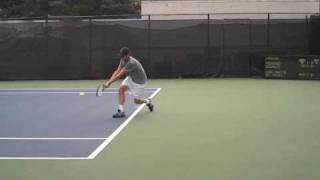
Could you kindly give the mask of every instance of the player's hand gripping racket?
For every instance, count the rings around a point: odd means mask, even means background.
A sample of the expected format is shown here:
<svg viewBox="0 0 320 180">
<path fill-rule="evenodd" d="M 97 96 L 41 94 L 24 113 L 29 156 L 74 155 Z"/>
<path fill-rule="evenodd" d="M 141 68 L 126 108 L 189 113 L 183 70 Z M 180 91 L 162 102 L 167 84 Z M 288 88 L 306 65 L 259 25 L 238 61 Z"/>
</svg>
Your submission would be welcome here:
<svg viewBox="0 0 320 180">
<path fill-rule="evenodd" d="M 105 85 L 104 84 L 100 84 L 100 86 L 99 84 L 96 90 L 96 96 L 98 97 L 102 96 L 104 91 L 105 91 Z"/>
</svg>

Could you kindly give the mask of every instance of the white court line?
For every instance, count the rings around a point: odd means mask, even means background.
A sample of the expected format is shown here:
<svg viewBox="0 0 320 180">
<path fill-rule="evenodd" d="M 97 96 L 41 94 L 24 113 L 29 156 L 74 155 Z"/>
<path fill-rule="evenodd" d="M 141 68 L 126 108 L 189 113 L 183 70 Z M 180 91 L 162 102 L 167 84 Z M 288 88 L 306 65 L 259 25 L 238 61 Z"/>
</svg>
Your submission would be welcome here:
<svg viewBox="0 0 320 180">
<path fill-rule="evenodd" d="M 129 123 L 139 112 L 145 105 L 146 104 L 143 104 L 139 106 L 138 109 L 136 109 L 130 117 L 109 136 L 99 147 L 97 147 L 95 151 L 89 155 L 88 159 L 94 159 L 109 143 L 125 128 Z M 149 98 L 153 98 L 161 89 L 162 88 L 158 88 Z"/>
<path fill-rule="evenodd" d="M 0 157 L 0 160 L 87 160 L 90 158 L 86 157 Z M 0 140 L 105 140 L 108 138 L 26 138 L 8 137 L 1 137 Z"/>
<path fill-rule="evenodd" d="M 46 94 L 78 94 L 81 92 L 57 92 L 59 91 L 55 92 L 53 91 L 51 92 L 52 91 L 40 92 L 25 92 L 27 91 L 21 92 L 1 92 L 0 90 L 0 95 L 29 95 Z M 116 92 L 103 92 L 103 94 L 117 94 L 118 92 L 114 91 Z M 86 94 L 94 94 L 97 92 L 83 92 Z M 154 91 L 152 91 L 144 91 L 144 93 L 150 93 Z"/>
<path fill-rule="evenodd" d="M 0 140 L 104 140 L 108 138 L 66 138 L 62 137 L 52 138 L 38 138 L 26 137 L 20 138 L 22 137 L 0 137 Z"/>
<path fill-rule="evenodd" d="M 1 91 L 0 89 L 0 95 L 12 95 L 21 94 L 19 95 L 29 94 L 33 95 L 38 94 L 78 94 L 82 91 L 42 91 L 44 92 L 38 91 L 29 91 L 31 92 L 25 91 L 11 91 L 13 92 L 5 91 Z M 116 94 L 119 92 L 117 91 L 105 91 L 107 92 L 103 92 L 103 94 Z M 94 94 L 97 92 L 88 92 L 84 91 L 84 93 L 89 94 Z M 144 91 L 144 93 L 151 93 L 155 91 L 153 91 Z"/>
<path fill-rule="evenodd" d="M 38 92 L 29 92 L 25 91 L 19 92 L 1 92 L 0 90 L 0 95 L 12 95 L 21 94 L 19 95 L 30 94 L 34 95 L 37 94 L 78 94 L 81 92 L 69 92 L 65 91 L 65 92 L 54 91 Z M 119 92 L 117 92 L 103 92 L 103 94 L 115 94 Z M 97 92 L 83 92 L 86 94 L 94 94 Z"/>
<path fill-rule="evenodd" d="M 0 160 L 88 160 L 88 157 L 65 157 L 67 158 L 61 157 L 0 157 Z"/>
<path fill-rule="evenodd" d="M 87 160 L 90 158 L 86 157 L 0 157 L 0 160 Z M 8 137 L 1 137 L 0 140 L 105 140 L 108 138 L 26 138 Z"/>
<path fill-rule="evenodd" d="M 90 158 L 86 157 L 0 157 L 0 160 L 87 160 Z M 26 138 L 8 137 L 1 137 L 0 140 L 105 140 L 108 138 Z"/>
<path fill-rule="evenodd" d="M 72 91 L 72 90 L 76 91 L 83 90 L 96 90 L 96 88 L 20 88 L 12 89 L 0 88 L 0 91 L 54 91 L 61 90 L 65 91 L 66 90 Z M 106 90 L 116 91 L 119 89 L 117 88 L 109 88 Z M 143 88 L 146 90 L 156 90 L 159 88 Z"/>
</svg>

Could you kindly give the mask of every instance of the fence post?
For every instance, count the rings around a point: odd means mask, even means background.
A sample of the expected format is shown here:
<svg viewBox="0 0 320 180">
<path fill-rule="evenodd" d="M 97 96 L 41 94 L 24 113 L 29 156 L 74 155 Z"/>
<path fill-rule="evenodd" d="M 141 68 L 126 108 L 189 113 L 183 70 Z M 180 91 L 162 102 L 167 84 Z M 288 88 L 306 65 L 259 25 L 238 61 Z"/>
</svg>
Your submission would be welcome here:
<svg viewBox="0 0 320 180">
<path fill-rule="evenodd" d="M 45 17 L 45 38 L 46 48 L 45 46 L 46 50 L 45 49 L 46 53 L 46 55 L 45 59 L 46 57 L 46 62 L 49 62 L 49 33 L 48 18 L 48 12 Z"/>
<path fill-rule="evenodd" d="M 92 56 L 92 17 L 90 17 L 89 20 L 89 77 L 92 78 L 94 77 L 93 65 Z"/>
<path fill-rule="evenodd" d="M 251 78 L 252 74 L 252 58 L 253 50 L 252 35 L 252 22 L 250 19 L 249 24 L 249 52 L 250 50 L 249 55 L 249 67 L 248 72 L 249 70 L 249 75 Z"/>
<path fill-rule="evenodd" d="M 204 63 L 204 69 L 205 75 L 206 77 L 209 73 L 207 71 L 207 65 L 209 62 L 211 58 L 209 57 L 211 56 L 210 53 L 210 14 L 207 14 L 207 62 Z"/>
<path fill-rule="evenodd" d="M 269 52 L 270 48 L 270 13 L 268 13 L 267 18 L 267 49 Z"/>
<path fill-rule="evenodd" d="M 150 50 L 151 52 L 151 15 L 148 15 L 148 29 L 147 38 L 148 42 L 147 43 L 147 55 L 148 53 L 147 57 L 149 62 L 149 68 L 150 76 L 153 77 L 153 75 L 152 68 L 153 68 L 152 64 Z"/>
<path fill-rule="evenodd" d="M 308 15 L 306 15 L 305 20 L 305 31 L 306 37 L 305 37 L 307 40 L 307 45 L 308 43 L 307 50 L 306 51 L 310 52 L 310 38 L 308 37 L 310 37 L 309 20 Z"/>
<path fill-rule="evenodd" d="M 224 78 L 226 75 L 226 70 L 225 55 L 225 18 L 222 24 L 222 50 L 221 54 L 222 58 L 222 65 L 223 67 L 222 74 Z"/>
</svg>

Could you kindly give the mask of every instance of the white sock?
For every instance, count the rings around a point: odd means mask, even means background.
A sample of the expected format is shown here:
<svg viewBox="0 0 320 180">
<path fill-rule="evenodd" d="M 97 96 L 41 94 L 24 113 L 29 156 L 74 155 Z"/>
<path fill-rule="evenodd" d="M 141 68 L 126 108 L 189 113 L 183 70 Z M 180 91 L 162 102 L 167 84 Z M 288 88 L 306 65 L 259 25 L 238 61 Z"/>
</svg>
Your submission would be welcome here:
<svg viewBox="0 0 320 180">
<path fill-rule="evenodd" d="M 123 105 L 118 105 L 118 109 L 122 112 L 124 112 L 124 108 Z"/>
<path fill-rule="evenodd" d="M 146 99 L 145 98 L 146 104 L 150 104 L 151 100 L 150 99 Z"/>
</svg>

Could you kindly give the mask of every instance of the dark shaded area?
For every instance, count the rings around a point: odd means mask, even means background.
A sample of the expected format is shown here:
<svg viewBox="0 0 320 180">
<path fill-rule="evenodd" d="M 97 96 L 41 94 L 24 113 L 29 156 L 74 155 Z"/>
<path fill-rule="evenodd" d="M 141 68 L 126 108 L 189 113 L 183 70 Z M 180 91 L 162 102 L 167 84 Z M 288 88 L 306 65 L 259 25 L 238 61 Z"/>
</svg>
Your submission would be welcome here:
<svg viewBox="0 0 320 180">
<path fill-rule="evenodd" d="M 312 54 L 316 54 L 320 55 L 320 40 L 319 42 L 320 36 L 320 16 L 311 16 L 310 20 L 309 37 L 309 45 L 310 51 Z"/>
<path fill-rule="evenodd" d="M 240 19 L 234 20 L 229 19 L 223 20 L 117 20 L 110 21 L 89 19 L 66 19 L 58 21 L 10 23 L 0 23 L 0 79 L 5 80 L 30 79 L 90 79 L 103 78 L 110 76 L 112 72 L 118 65 L 117 53 L 122 46 L 130 47 L 135 57 L 140 60 L 151 78 L 173 78 L 226 77 L 264 77 L 264 60 L 266 55 L 278 55 L 309 54 L 310 26 L 308 19 L 273 19 L 267 20 L 263 19 L 257 20 Z"/>
</svg>

